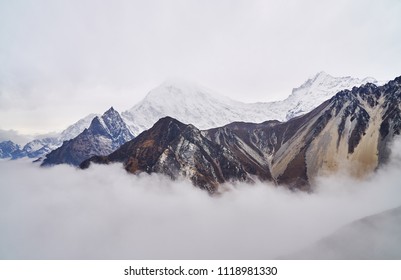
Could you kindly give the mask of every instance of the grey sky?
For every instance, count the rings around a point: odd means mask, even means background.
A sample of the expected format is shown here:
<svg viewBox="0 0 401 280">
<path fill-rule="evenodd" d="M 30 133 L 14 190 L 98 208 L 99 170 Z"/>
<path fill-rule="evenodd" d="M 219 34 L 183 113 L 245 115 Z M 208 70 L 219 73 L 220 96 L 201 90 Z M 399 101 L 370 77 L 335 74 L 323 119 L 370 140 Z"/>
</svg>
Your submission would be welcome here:
<svg viewBox="0 0 401 280">
<path fill-rule="evenodd" d="M 289 95 L 292 88 L 298 86 L 321 69 L 335 76 L 374 77 L 381 80 L 391 79 L 401 74 L 401 1 L 396 0 L 366 1 L 359 0 L 317 1 L 251 1 L 96 1 L 92 0 L 66 1 L 0 1 L 0 129 L 14 129 L 27 133 L 59 130 L 91 112 L 101 113 L 112 105 L 120 111 L 130 108 L 151 89 L 170 77 L 181 77 L 204 85 L 220 93 L 242 101 L 266 101 L 282 99 Z"/>
</svg>

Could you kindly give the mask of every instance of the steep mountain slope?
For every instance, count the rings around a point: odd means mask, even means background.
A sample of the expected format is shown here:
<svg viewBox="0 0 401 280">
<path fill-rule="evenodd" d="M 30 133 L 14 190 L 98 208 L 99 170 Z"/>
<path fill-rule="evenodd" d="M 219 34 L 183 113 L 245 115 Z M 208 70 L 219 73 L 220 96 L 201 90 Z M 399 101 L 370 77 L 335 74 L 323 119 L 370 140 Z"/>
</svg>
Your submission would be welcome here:
<svg viewBox="0 0 401 280">
<path fill-rule="evenodd" d="M 235 180 L 245 181 L 250 179 L 239 162 L 231 152 L 205 138 L 202 134 L 200 130 L 191 125 L 186 125 L 170 117 L 166 117 L 161 119 L 150 129 L 144 132 L 134 139 L 121 146 L 120 148 L 106 157 L 96 156 L 82 163 L 80 167 L 85 168 L 89 166 L 90 160 L 99 163 L 120 162 L 124 162 L 126 170 L 133 173 L 136 173 L 144 171 L 150 173 L 162 173 L 169 176 L 174 179 L 183 176 L 190 179 L 194 184 L 206 189 L 210 192 L 214 192 L 218 185 L 226 181 Z"/>
<path fill-rule="evenodd" d="M 79 120 L 73 124 L 69 126 L 64 130 L 60 133 L 59 137 L 57 137 L 60 144 L 61 146 L 62 142 L 63 142 L 74 138 L 82 132 L 87 128 L 89 127 L 92 121 L 96 116 L 101 116 L 97 114 L 90 114 L 85 117 Z"/>
<path fill-rule="evenodd" d="M 401 257 L 401 247 L 400 243 L 401 231 L 401 206 L 384 212 L 355 221 L 340 229 L 338 231 L 301 251 L 288 257 L 291 259 L 395 259 L 399 260 Z"/>
<path fill-rule="evenodd" d="M 95 157 L 83 163 L 80 167 L 87 167 L 90 162 L 105 163 L 117 161 L 123 162 L 127 170 L 134 173 L 141 171 L 163 173 L 175 178 L 178 174 L 191 179 L 194 184 L 214 192 L 218 184 L 228 181 L 244 180 L 251 181 L 253 177 L 262 180 L 269 180 L 295 188 L 308 188 L 316 176 L 337 171 L 342 169 L 354 176 L 362 177 L 373 171 L 389 157 L 388 144 L 395 135 L 399 135 L 401 127 L 401 76 L 385 85 L 380 87 L 373 84 L 368 84 L 361 87 L 342 91 L 307 114 L 293 118 L 287 122 L 269 121 L 260 124 L 237 122 L 221 127 L 200 132 L 193 125 L 185 125 L 170 118 L 164 119 L 132 141 L 127 143 L 107 157 Z M 172 130 L 169 123 L 174 123 L 180 129 Z M 197 180 L 197 174 L 202 174 L 202 181 Z M 199 152 L 204 158 L 194 157 Z M 174 137 L 165 137 L 173 132 Z M 157 144 L 163 138 L 163 144 Z M 171 165 L 175 168 L 173 173 Z"/>
<path fill-rule="evenodd" d="M 20 150 L 20 146 L 11 141 L 2 141 L 4 142 L 0 142 L 0 158 L 8 158 L 13 157 L 14 154 Z"/>
<path fill-rule="evenodd" d="M 268 120 L 277 120 L 284 121 L 308 112 L 341 90 L 348 89 L 368 82 L 377 83 L 373 78 L 366 78 L 362 80 L 350 77 L 333 77 L 321 71 L 298 88 L 294 89 L 291 95 L 286 100 L 274 102 L 242 103 L 220 95 L 202 86 L 181 81 L 168 81 L 151 91 L 144 99 L 129 110 L 122 113 L 122 117 L 136 135 L 149 128 L 159 119 L 167 115 L 185 123 L 190 123 L 202 130 L 225 125 L 234 121 L 255 122 L 262 122 Z"/>
<path fill-rule="evenodd" d="M 94 155 L 102 155 L 109 154 L 124 143 L 132 139 L 134 137 L 120 116 L 118 112 L 112 107 L 100 117 L 96 116 L 92 121 L 88 129 L 86 129 L 76 137 L 63 143 L 62 146 L 47 154 L 42 164 L 44 166 L 65 163 L 73 165 L 78 165 L 85 159 Z"/>
<path fill-rule="evenodd" d="M 283 123 L 275 122 L 266 122 L 258 125 L 242 123 L 234 123 L 221 128 L 204 132 L 208 138 L 253 161 L 260 166 L 268 166 L 274 181 L 280 184 L 287 184 L 294 187 L 301 187 L 312 183 L 316 176 L 343 170 L 354 176 L 362 177 L 373 171 L 388 158 L 388 143 L 392 140 L 394 135 L 400 135 L 401 120 L 400 101 L 401 103 L 400 77 L 381 87 L 370 84 L 350 90 L 342 91 L 309 113 Z M 246 171 L 254 175 L 252 168 Z"/>
<path fill-rule="evenodd" d="M 267 113 L 263 104 L 247 104 L 232 100 L 226 97 L 217 94 L 206 88 L 201 86 L 180 81 L 168 81 L 148 93 L 144 100 L 137 104 L 129 110 L 122 113 L 123 118 L 130 126 L 133 132 L 137 134 L 151 127 L 158 119 L 168 116 L 172 117 L 182 122 L 193 124 L 201 129 L 205 129 L 223 125 L 231 122 L 235 120 L 240 120 L 249 121 L 254 120 L 259 121 L 280 117 L 277 113 L 271 110 Z"/>
<path fill-rule="evenodd" d="M 333 77 L 321 71 L 298 88 L 294 89 L 291 95 L 286 100 L 275 102 L 262 102 L 250 104 L 239 102 L 217 94 L 209 89 L 198 85 L 176 80 L 166 82 L 150 92 L 142 101 L 129 110 L 122 113 L 122 117 L 131 130 L 132 134 L 136 135 L 149 128 L 159 119 L 166 116 L 171 116 L 183 122 L 193 124 L 201 129 L 206 129 L 225 125 L 234 121 L 259 122 L 276 119 L 284 121 L 308 112 L 342 89 L 350 89 L 354 86 L 358 86 L 367 82 L 378 83 L 372 78 L 366 78 L 362 80 L 350 77 Z M 72 125 L 59 134 L 51 137 L 37 137 L 28 143 L 21 149 L 13 154 L 13 158 L 19 158 L 23 157 L 38 158 L 61 146 L 64 141 L 74 138 L 89 126 L 96 114 L 90 114 Z"/>
</svg>

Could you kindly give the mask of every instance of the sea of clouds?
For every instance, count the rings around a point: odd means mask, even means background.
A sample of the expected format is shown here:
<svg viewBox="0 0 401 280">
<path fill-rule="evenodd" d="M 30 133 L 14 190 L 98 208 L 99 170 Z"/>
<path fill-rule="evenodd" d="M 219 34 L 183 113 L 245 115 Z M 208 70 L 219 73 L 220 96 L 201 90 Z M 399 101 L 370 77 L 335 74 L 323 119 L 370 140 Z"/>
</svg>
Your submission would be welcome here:
<svg viewBox="0 0 401 280">
<path fill-rule="evenodd" d="M 25 160 L 0 161 L 0 259 L 271 259 L 291 256 L 354 221 L 386 210 L 401 206 L 401 141 L 394 143 L 391 161 L 365 180 L 359 181 L 340 174 L 331 177 L 319 178 L 312 193 L 296 192 L 264 183 L 231 185 L 226 185 L 227 191 L 218 196 L 211 196 L 206 192 L 193 187 L 188 181 L 172 181 L 164 176 L 143 174 L 138 176 L 127 173 L 120 164 L 105 166 L 93 165 L 87 170 L 80 170 L 66 165 L 44 168 Z"/>
</svg>

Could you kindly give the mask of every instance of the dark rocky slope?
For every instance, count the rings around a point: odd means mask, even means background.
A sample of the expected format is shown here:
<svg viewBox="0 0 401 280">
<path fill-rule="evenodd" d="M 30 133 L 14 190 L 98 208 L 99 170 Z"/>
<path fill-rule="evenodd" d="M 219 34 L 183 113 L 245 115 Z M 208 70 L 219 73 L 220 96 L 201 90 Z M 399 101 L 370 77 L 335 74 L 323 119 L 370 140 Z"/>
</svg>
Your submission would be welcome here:
<svg viewBox="0 0 401 280">
<path fill-rule="evenodd" d="M 42 166 L 60 164 L 64 163 L 74 165 L 79 165 L 84 160 L 94 155 L 106 155 L 117 149 L 119 147 L 124 143 L 132 139 L 133 136 L 125 123 L 120 116 L 118 112 L 112 107 L 100 117 L 96 116 L 92 121 L 90 127 L 86 129 L 76 137 L 70 140 L 64 142 L 62 146 L 50 152 L 43 161 Z"/>
<path fill-rule="evenodd" d="M 379 87 L 373 84 L 369 84 L 340 92 L 309 113 L 286 122 L 270 121 L 258 124 L 238 122 L 229 124 L 223 127 L 200 131 L 191 125 L 186 125 L 168 117 L 160 120 L 150 129 L 144 132 L 109 155 L 92 157 L 81 164 L 82 169 L 88 167 L 91 162 L 101 163 L 122 162 L 127 171 L 134 173 L 142 172 L 166 174 L 173 178 L 181 176 L 191 179 L 194 184 L 211 192 L 215 191 L 218 185 L 225 182 L 240 181 L 266 180 L 296 188 L 308 188 L 317 176 L 344 170 L 353 176 L 362 177 L 372 172 L 389 157 L 389 144 L 396 135 L 400 135 L 401 121 L 401 76 L 385 85 Z"/>
</svg>

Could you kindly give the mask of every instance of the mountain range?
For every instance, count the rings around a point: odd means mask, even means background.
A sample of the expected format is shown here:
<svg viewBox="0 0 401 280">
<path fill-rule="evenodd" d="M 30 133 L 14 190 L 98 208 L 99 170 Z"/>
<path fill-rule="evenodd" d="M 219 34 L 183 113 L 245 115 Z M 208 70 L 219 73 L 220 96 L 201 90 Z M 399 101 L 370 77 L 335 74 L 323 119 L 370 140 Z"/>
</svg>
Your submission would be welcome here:
<svg viewBox="0 0 401 280">
<path fill-rule="evenodd" d="M 380 86 L 376 80 L 369 78 L 360 80 L 349 77 L 334 78 L 322 71 L 294 90 L 288 98 L 281 102 L 246 104 L 213 94 L 205 88 L 182 82 L 173 84 L 166 82 L 148 94 L 143 101 L 121 115 L 112 107 L 102 115 L 90 115 L 63 131 L 59 136 L 33 140 L 22 148 L 10 141 L 0 143 L 0 156 L 16 158 L 23 156 L 36 157 L 46 154 L 41 165 L 69 164 L 86 168 L 93 162 L 100 163 L 122 162 L 126 170 L 132 173 L 160 173 L 175 179 L 183 177 L 191 180 L 193 184 L 212 193 L 216 192 L 221 184 L 228 182 L 240 182 L 269 181 L 294 188 L 309 189 L 317 176 L 344 170 L 353 176 L 364 177 L 386 162 L 389 156 L 389 144 L 395 136 L 400 134 L 401 122 L 401 94 L 399 78 Z M 338 89 L 367 81 L 373 81 L 351 89 L 345 89 L 333 94 Z M 326 100 L 312 110 L 304 113 L 321 99 Z M 164 116 L 170 113 L 174 116 Z"/>
<path fill-rule="evenodd" d="M 81 119 L 75 123 L 69 126 L 64 130 L 60 133 L 53 136 L 39 137 L 30 141 L 21 147 L 21 146 L 16 144 L 9 140 L 4 141 L 0 143 L 0 158 L 10 158 L 15 159 L 27 157 L 36 159 L 42 157 L 57 148 L 63 144 L 63 142 L 74 138 L 86 128 L 89 126 L 93 118 L 97 116 L 96 114 L 89 114 L 89 115 Z M 6 153 L 7 146 L 10 141 L 15 148 L 12 153 Z"/>
<path fill-rule="evenodd" d="M 220 95 L 202 86 L 182 81 L 167 81 L 148 93 L 144 99 L 127 111 L 122 112 L 121 117 L 133 135 L 138 135 L 143 131 L 150 128 L 156 121 L 163 117 L 170 116 L 184 123 L 190 123 L 201 129 L 206 129 L 225 125 L 235 121 L 260 122 L 273 119 L 284 121 L 308 112 L 342 89 L 348 89 L 369 82 L 379 84 L 374 78 L 359 79 L 350 77 L 333 77 L 323 71 L 308 80 L 298 88 L 294 88 L 291 95 L 283 101 L 271 102 L 246 103 L 235 101 Z M 23 157 L 36 158 L 43 157 L 50 152 L 61 146 L 63 142 L 74 138 L 90 126 L 93 119 L 100 115 L 90 114 L 67 128 L 59 134 L 51 137 L 43 137 L 37 138 L 21 147 L 20 146 L 11 154 L 4 151 L 0 153 L 0 158 L 19 158 Z M 0 150 L 6 145 L 0 145 Z"/>
<path fill-rule="evenodd" d="M 80 164 L 80 168 L 87 168 L 91 162 L 103 164 L 114 162 L 122 162 L 127 171 L 133 173 L 147 172 L 164 174 L 173 178 L 185 177 L 192 181 L 194 185 L 214 193 L 222 183 L 231 182 L 266 180 L 293 188 L 308 189 L 318 175 L 329 174 L 342 170 L 356 177 L 364 177 L 372 172 L 389 158 L 389 146 L 395 135 L 400 135 L 401 123 L 401 76 L 382 86 L 377 86 L 371 83 L 348 90 L 343 90 L 308 113 L 283 122 L 271 120 L 260 123 L 234 122 L 221 127 L 201 131 L 192 124 L 185 124 L 171 117 L 163 117 L 148 129 L 107 156 L 96 155 Z"/>
<path fill-rule="evenodd" d="M 262 122 L 268 120 L 274 120 L 285 121 L 308 112 L 343 89 L 351 89 L 356 86 L 368 83 L 380 83 L 373 78 L 360 79 L 349 77 L 334 77 L 324 72 L 320 72 L 299 87 L 294 89 L 289 97 L 282 101 L 270 102 L 243 103 L 218 94 L 203 86 L 178 80 L 167 81 L 149 92 L 143 100 L 130 109 L 122 113 L 122 117 L 136 135 L 149 128 L 161 118 L 169 116 L 185 123 L 190 123 L 202 130 L 225 125 L 236 121 L 255 122 Z"/>
</svg>

